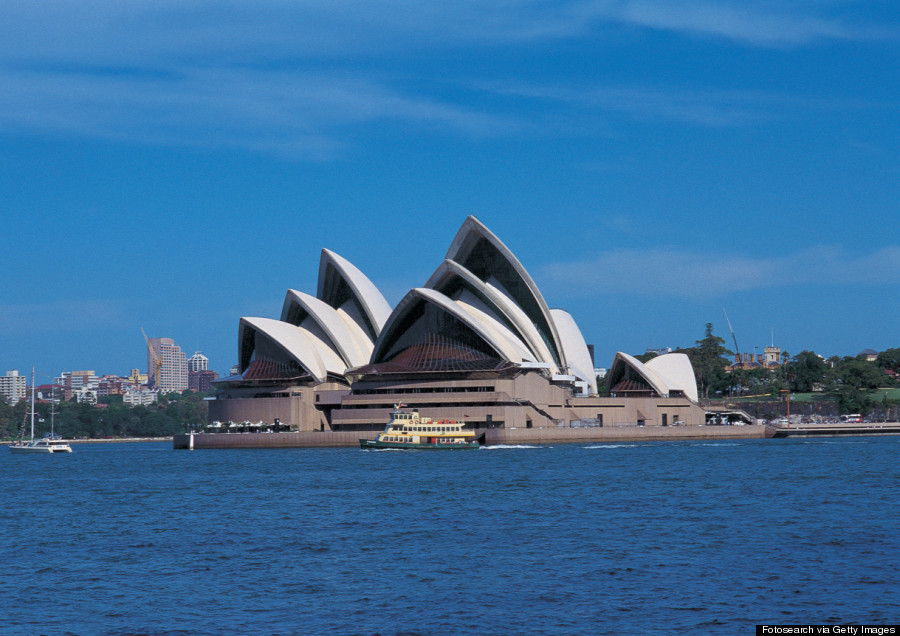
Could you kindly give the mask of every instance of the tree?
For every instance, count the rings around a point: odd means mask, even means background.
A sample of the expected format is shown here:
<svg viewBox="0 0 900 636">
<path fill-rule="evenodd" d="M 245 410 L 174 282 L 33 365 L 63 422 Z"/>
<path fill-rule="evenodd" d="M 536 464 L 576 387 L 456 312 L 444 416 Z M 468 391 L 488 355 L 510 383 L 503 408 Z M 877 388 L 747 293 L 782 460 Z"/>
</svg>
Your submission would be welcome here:
<svg viewBox="0 0 900 636">
<path fill-rule="evenodd" d="M 747 392 L 751 395 L 761 395 L 769 392 L 769 388 L 773 382 L 773 374 L 769 369 L 763 366 L 759 366 L 751 369 L 739 369 L 741 381 Z"/>
<path fill-rule="evenodd" d="M 843 386 L 838 389 L 835 394 L 836 395 L 839 412 L 844 414 L 853 413 L 858 413 L 865 414 L 871 409 L 874 403 L 870 394 L 864 391 L 848 386 Z"/>
<path fill-rule="evenodd" d="M 884 376 L 882 370 L 874 364 L 866 361 L 854 358 L 847 358 L 838 366 L 835 369 L 839 385 L 846 387 L 850 387 L 859 390 L 870 390 L 878 388 Z"/>
<path fill-rule="evenodd" d="M 809 351 L 803 351 L 794 357 L 789 375 L 791 391 L 801 393 L 811 392 L 816 386 L 823 386 L 824 381 L 828 368 L 827 364 L 816 353 Z"/>
<path fill-rule="evenodd" d="M 705 334 L 703 339 L 695 342 L 695 347 L 681 351 L 689 356 L 695 373 L 699 393 L 708 399 L 710 391 L 727 391 L 730 381 L 724 369 L 731 361 L 726 357 L 735 355 L 724 346 L 725 340 L 713 334 L 713 323 L 707 323 L 705 327 Z"/>
<path fill-rule="evenodd" d="M 900 372 L 900 348 L 892 348 L 879 353 L 876 359 L 875 364 L 881 368 Z"/>
</svg>

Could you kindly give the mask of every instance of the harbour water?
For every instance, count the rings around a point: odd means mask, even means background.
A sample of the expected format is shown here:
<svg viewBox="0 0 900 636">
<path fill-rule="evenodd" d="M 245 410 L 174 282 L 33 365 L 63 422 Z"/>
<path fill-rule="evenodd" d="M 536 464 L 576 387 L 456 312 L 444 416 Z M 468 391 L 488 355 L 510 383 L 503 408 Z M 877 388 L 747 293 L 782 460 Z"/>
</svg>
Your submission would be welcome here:
<svg viewBox="0 0 900 636">
<path fill-rule="evenodd" d="M 301 449 L 173 451 L 170 443 L 79 444 L 66 457 L 0 454 L 5 500 L 0 512 L 0 589 L 4 634 L 342 634 L 416 636 L 454 634 L 753 634 L 755 624 L 897 623 L 900 613 L 897 561 L 900 554 L 899 437 L 628 443 L 489 448 L 467 453 Z"/>
</svg>

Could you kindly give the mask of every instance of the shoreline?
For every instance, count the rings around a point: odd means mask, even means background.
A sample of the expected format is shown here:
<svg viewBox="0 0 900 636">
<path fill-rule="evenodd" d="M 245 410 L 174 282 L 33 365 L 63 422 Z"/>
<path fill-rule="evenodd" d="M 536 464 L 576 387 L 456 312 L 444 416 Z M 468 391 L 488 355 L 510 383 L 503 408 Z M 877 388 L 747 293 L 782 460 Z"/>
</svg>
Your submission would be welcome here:
<svg viewBox="0 0 900 636">
<path fill-rule="evenodd" d="M 164 442 L 173 440 L 173 436 L 163 436 L 161 437 L 145 437 L 123 438 L 109 438 L 87 439 L 64 439 L 64 441 L 70 444 L 110 443 L 133 442 Z M 17 441 L 17 438 L 3 440 L 0 444 L 8 445 Z"/>
<path fill-rule="evenodd" d="M 507 429 L 479 429 L 478 433 L 485 433 L 485 446 L 535 444 L 660 441 L 684 441 L 826 437 L 869 436 L 900 435 L 900 422 L 873 423 L 807 424 L 787 426 L 759 425 L 735 426 L 648 427 L 557 428 Z M 66 439 L 69 444 L 95 444 L 161 442 L 171 442 L 173 449 L 191 449 L 191 436 L 194 449 L 259 448 L 302 448 L 357 447 L 360 439 L 373 439 L 378 431 L 339 432 L 328 431 L 265 433 L 184 433 L 170 436 L 84 439 Z M 0 443 L 6 445 L 13 443 L 16 439 L 6 439 Z"/>
</svg>

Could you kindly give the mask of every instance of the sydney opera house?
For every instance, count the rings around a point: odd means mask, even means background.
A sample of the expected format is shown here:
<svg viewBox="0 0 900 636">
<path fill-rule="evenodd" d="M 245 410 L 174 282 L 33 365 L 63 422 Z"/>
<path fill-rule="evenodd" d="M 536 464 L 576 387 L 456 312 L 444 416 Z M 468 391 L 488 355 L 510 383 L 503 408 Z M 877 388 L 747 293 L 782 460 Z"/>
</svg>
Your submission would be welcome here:
<svg viewBox="0 0 900 636">
<path fill-rule="evenodd" d="M 616 353 L 606 378 L 607 391 L 598 396 L 592 353 L 572 316 L 562 309 L 550 309 L 536 284 L 506 245 L 474 217 L 467 218 L 425 285 L 410 290 L 393 309 L 371 281 L 350 262 L 332 251 L 322 250 L 316 295 L 288 289 L 279 318 L 241 317 L 238 336 L 239 374 L 217 381 L 217 398 L 210 402 L 210 420 L 275 422 L 299 431 L 368 431 L 382 429 L 394 404 L 402 403 L 431 418 L 464 419 L 480 429 L 701 425 L 706 413 L 697 403 L 697 387 L 689 359 L 679 352 L 658 356 L 645 364 L 624 353 Z"/>
</svg>

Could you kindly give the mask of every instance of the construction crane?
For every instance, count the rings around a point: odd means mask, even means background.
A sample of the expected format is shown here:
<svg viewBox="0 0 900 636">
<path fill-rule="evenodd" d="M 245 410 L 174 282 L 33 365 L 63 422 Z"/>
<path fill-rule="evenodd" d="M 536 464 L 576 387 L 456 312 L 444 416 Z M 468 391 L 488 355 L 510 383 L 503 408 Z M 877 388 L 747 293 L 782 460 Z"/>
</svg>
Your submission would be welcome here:
<svg viewBox="0 0 900 636">
<path fill-rule="evenodd" d="M 154 388 L 159 388 L 160 380 L 160 370 L 162 363 L 162 361 L 152 346 L 148 337 L 141 326 L 141 330 L 146 342 L 149 351 L 155 363 L 154 384 Z"/>
<path fill-rule="evenodd" d="M 728 318 L 727 313 L 723 306 L 723 312 L 725 315 L 726 321 L 731 332 L 735 346 L 736 359 L 739 363 L 743 362 L 738 345 L 736 338 L 735 333 Z"/>
</svg>

